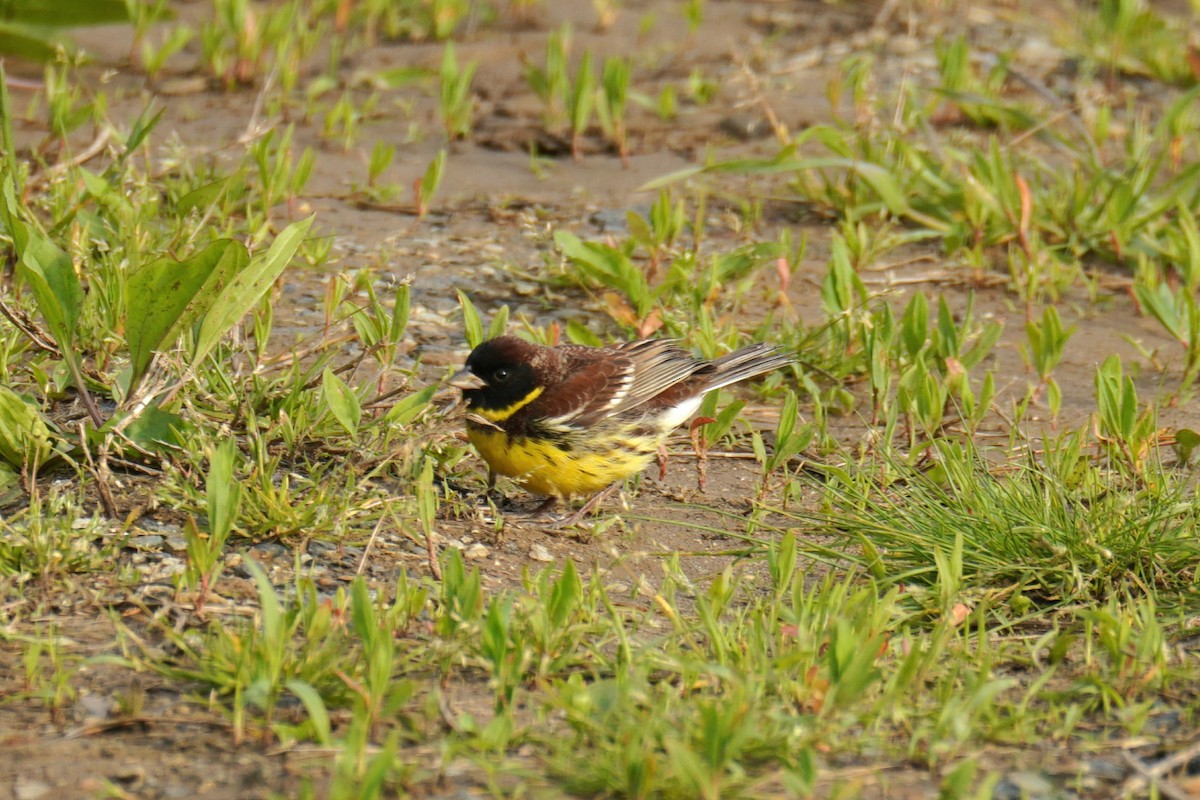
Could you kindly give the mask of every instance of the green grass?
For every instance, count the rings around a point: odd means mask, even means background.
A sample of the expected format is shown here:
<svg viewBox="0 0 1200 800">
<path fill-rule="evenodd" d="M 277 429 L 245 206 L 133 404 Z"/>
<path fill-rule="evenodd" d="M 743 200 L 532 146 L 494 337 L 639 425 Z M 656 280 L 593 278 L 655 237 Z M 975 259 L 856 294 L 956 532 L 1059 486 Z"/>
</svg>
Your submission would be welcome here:
<svg viewBox="0 0 1200 800">
<path fill-rule="evenodd" d="M 847 60 L 829 89 L 833 111 L 774 153 L 709 161 L 649 183 L 658 193 L 603 240 L 553 217 L 527 225 L 542 264 L 497 267 L 494 288 L 462 282 L 452 335 L 464 347 L 511 329 L 543 343 L 676 335 L 710 358 L 755 337 L 797 349 L 797 367 L 705 404 L 707 423 L 673 445 L 672 471 L 697 466 L 698 483 L 750 460 L 741 495 L 690 503 L 661 492 L 582 531 L 581 557 L 506 572 L 469 556 L 474 542 L 497 558 L 541 540 L 499 516 L 438 386 L 451 364 L 423 365 L 413 337 L 428 341 L 429 306 L 454 291 L 391 279 L 383 256 L 355 261 L 333 246 L 343 232 L 308 209 L 315 201 L 380 204 L 413 191 L 404 237 L 432 236 L 439 213 L 464 209 L 438 190 L 480 131 L 484 72 L 461 29 L 503 36 L 531 4 L 395 3 L 279 3 L 260 10 L 222 0 L 192 49 L 223 92 L 260 91 L 263 133 L 222 145 L 224 158 L 195 159 L 162 125 L 165 99 L 124 118 L 73 57 L 49 65 L 43 92 L 21 107 L 1 92 L 0 244 L 12 269 L 0 297 L 0 654 L 12 675 L 0 683 L 0 704 L 62 720 L 97 667 L 148 680 L 217 724 L 208 734 L 264 753 L 316 751 L 287 795 L 365 798 L 434 792 L 458 779 L 492 794 L 670 797 L 848 796 L 906 784 L 922 795 L 985 796 L 1014 770 L 1043 771 L 1081 794 L 1156 790 L 1095 781 L 1088 764 L 1128 767 L 1114 752 L 1173 753 L 1197 716 L 1200 531 L 1190 429 L 1164 430 L 1158 419 L 1193 411 L 1200 364 L 1199 120 L 1182 27 L 1132 4 L 1104 3 L 1056 46 L 1076 60 L 1084 106 L 1067 108 L 1027 86 L 1008 58 L 979 58 L 969 37 L 929 43 L 937 70 L 897 86 L 871 57 Z M 660 76 L 657 51 L 582 47 L 565 28 L 539 34 L 536 60 L 510 65 L 541 134 L 569 138 L 574 159 L 618 169 L 650 148 L 636 133 L 679 87 Z M 1084 323 L 1125 298 L 1164 333 L 1167 350 L 1120 356 L 1089 351 Z M 441 61 L 338 83 L 338 58 L 379 39 L 437 40 Z M 150 38 L 153 14 L 134 18 L 146 81 L 169 78 L 191 34 L 174 21 Z M 367 182 L 317 197 L 324 140 L 362 153 Z M 373 142 L 381 117 L 445 148 L 393 185 L 402 149 Z M 320 287 L 316 321 L 300 336 L 276 330 L 289 305 L 284 276 Z M 910 292 L 879 285 L 874 273 L 918 253 L 947 271 Z M 156 559 L 132 558 L 124 540 L 147 517 L 179 534 L 184 544 Z M 63 632 L 84 604 L 113 640 L 88 650 Z M 114 146 L 76 160 L 81 134 L 99 120 Z M 683 93 L 697 113 L 716 89 L 698 66 Z M 694 543 L 677 551 L 640 552 L 664 530 Z M 703 2 L 679 10 L 690 39 L 704 32 Z M 560 326 L 528 310 L 579 309 Z M 254 548 L 279 543 L 285 555 L 272 566 Z M 1003 357 L 1018 352 L 1028 372 L 1004 372 Z M 604 3 L 605 26 L 621 20 L 618 6 Z M 531 283 L 511 304 L 490 299 Z M 810 222 L 778 225 L 781 208 Z M 342 30 L 330 53 L 318 33 Z"/>
</svg>

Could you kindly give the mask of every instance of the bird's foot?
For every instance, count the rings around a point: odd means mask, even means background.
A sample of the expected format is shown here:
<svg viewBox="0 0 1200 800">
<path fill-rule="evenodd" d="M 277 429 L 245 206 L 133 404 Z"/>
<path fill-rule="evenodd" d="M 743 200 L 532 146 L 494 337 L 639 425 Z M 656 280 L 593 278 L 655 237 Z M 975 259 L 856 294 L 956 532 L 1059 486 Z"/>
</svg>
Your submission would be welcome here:
<svg viewBox="0 0 1200 800">
<path fill-rule="evenodd" d="M 550 524 L 546 526 L 546 530 L 560 530 L 573 527 L 577 525 L 594 511 L 601 502 L 613 494 L 619 485 L 615 483 L 595 494 L 573 513 L 560 515 L 551 515 Z"/>
</svg>

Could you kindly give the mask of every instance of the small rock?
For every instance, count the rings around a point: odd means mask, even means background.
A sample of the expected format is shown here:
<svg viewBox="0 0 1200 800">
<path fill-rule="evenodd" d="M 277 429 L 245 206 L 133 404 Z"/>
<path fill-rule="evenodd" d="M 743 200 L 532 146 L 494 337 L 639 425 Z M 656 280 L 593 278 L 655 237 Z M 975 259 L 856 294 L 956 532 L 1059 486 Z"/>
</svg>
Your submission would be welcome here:
<svg viewBox="0 0 1200 800">
<path fill-rule="evenodd" d="M 743 113 L 724 117 L 717 126 L 724 133 L 741 141 L 748 141 L 767 137 L 773 134 L 772 128 L 768 120 L 758 114 Z"/>
<path fill-rule="evenodd" d="M 623 233 L 627 230 L 625 209 L 602 209 L 593 213 L 589 218 L 589 222 L 602 232 L 610 232 Z"/>
<path fill-rule="evenodd" d="M 1086 764 L 1087 775 L 1108 782 L 1118 782 L 1124 780 L 1128 773 L 1128 767 L 1113 758 L 1097 758 L 1089 760 Z"/>
<path fill-rule="evenodd" d="M 467 548 L 464 554 L 467 559 L 473 559 L 478 560 L 487 558 L 490 553 L 489 549 L 481 543 L 474 543 Z"/>
<path fill-rule="evenodd" d="M 329 542 L 317 540 L 310 540 L 307 545 L 308 553 L 314 556 L 320 556 L 331 553 L 337 550 L 337 546 Z"/>
<path fill-rule="evenodd" d="M 167 535 L 166 540 L 167 547 L 174 551 L 185 551 L 187 548 L 187 542 L 186 537 L 180 534 Z"/>
<path fill-rule="evenodd" d="M 1027 798 L 1031 800 L 1053 796 L 1054 786 L 1046 777 L 1038 773 L 1023 771 L 1015 771 L 1007 774 L 996 786 L 993 793 L 993 798 L 1011 798 L 1015 800 L 1019 798 Z"/>
<path fill-rule="evenodd" d="M 41 798 L 50 796 L 52 788 L 49 784 L 36 780 L 17 776 L 14 788 L 14 796 L 16 800 L 39 800 Z"/>
<path fill-rule="evenodd" d="M 156 89 L 158 93 L 169 96 L 177 96 L 197 94 L 205 91 L 208 87 L 208 78 L 201 76 L 191 76 L 193 77 L 171 78 L 158 82 Z"/>
<path fill-rule="evenodd" d="M 171 557 L 163 557 L 160 561 L 158 567 L 158 571 L 162 574 L 169 576 L 177 574 L 183 574 L 186 570 L 186 562 L 182 559 Z"/>
<path fill-rule="evenodd" d="M 264 542 L 254 545 L 249 548 L 249 554 L 258 561 L 269 564 L 281 560 L 285 560 L 290 561 L 290 552 L 287 547 L 275 542 Z"/>
<path fill-rule="evenodd" d="M 553 556 L 546 547 L 540 544 L 534 544 L 531 548 L 528 555 L 531 560 L 545 563 L 549 563 L 555 560 Z"/>
<path fill-rule="evenodd" d="M 89 722 L 102 721 L 108 719 L 112 714 L 115 708 L 115 702 L 111 697 L 97 694 L 85 694 L 80 697 L 73 707 L 73 714 L 76 721 Z"/>
<path fill-rule="evenodd" d="M 144 549 L 157 548 L 162 546 L 165 540 L 163 536 L 156 534 L 146 534 L 131 537 L 127 542 L 128 546 L 140 549 Z"/>
</svg>

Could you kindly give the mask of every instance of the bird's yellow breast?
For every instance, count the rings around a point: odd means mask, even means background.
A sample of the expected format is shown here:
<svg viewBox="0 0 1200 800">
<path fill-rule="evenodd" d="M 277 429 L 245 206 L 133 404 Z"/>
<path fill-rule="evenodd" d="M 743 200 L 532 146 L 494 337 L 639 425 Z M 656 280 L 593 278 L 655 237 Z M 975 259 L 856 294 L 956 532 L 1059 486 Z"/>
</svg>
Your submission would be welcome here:
<svg viewBox="0 0 1200 800">
<path fill-rule="evenodd" d="M 649 464 L 657 447 L 657 441 L 614 439 L 602 446 L 593 445 L 586 448 L 566 450 L 552 440 L 523 437 L 512 437 L 502 430 L 477 424 L 468 426 L 469 439 L 493 472 L 519 480 L 529 491 L 544 495 L 562 497 L 593 494 L 613 483 L 641 471 Z"/>
</svg>

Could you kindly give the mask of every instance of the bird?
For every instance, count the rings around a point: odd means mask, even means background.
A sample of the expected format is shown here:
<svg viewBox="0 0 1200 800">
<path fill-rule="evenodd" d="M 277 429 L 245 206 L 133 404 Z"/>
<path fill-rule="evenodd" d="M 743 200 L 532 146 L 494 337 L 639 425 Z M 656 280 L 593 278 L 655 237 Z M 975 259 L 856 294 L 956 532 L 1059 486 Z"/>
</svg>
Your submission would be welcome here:
<svg viewBox="0 0 1200 800">
<path fill-rule="evenodd" d="M 656 458 L 671 431 L 694 416 L 706 394 L 734 383 L 787 366 L 797 361 L 792 353 L 765 343 L 753 344 L 712 360 L 699 359 L 671 339 L 642 339 L 597 347 L 574 344 L 543 346 L 512 335 L 502 335 L 479 344 L 470 353 L 462 370 L 448 379 L 448 384 L 461 390 L 466 408 L 467 437 L 489 467 L 489 488 L 498 474 L 513 478 L 531 492 L 546 498 L 534 513 L 550 512 L 559 501 L 577 497 L 591 497 L 577 513 L 558 522 L 574 526 L 625 478 L 640 472 Z"/>
</svg>

